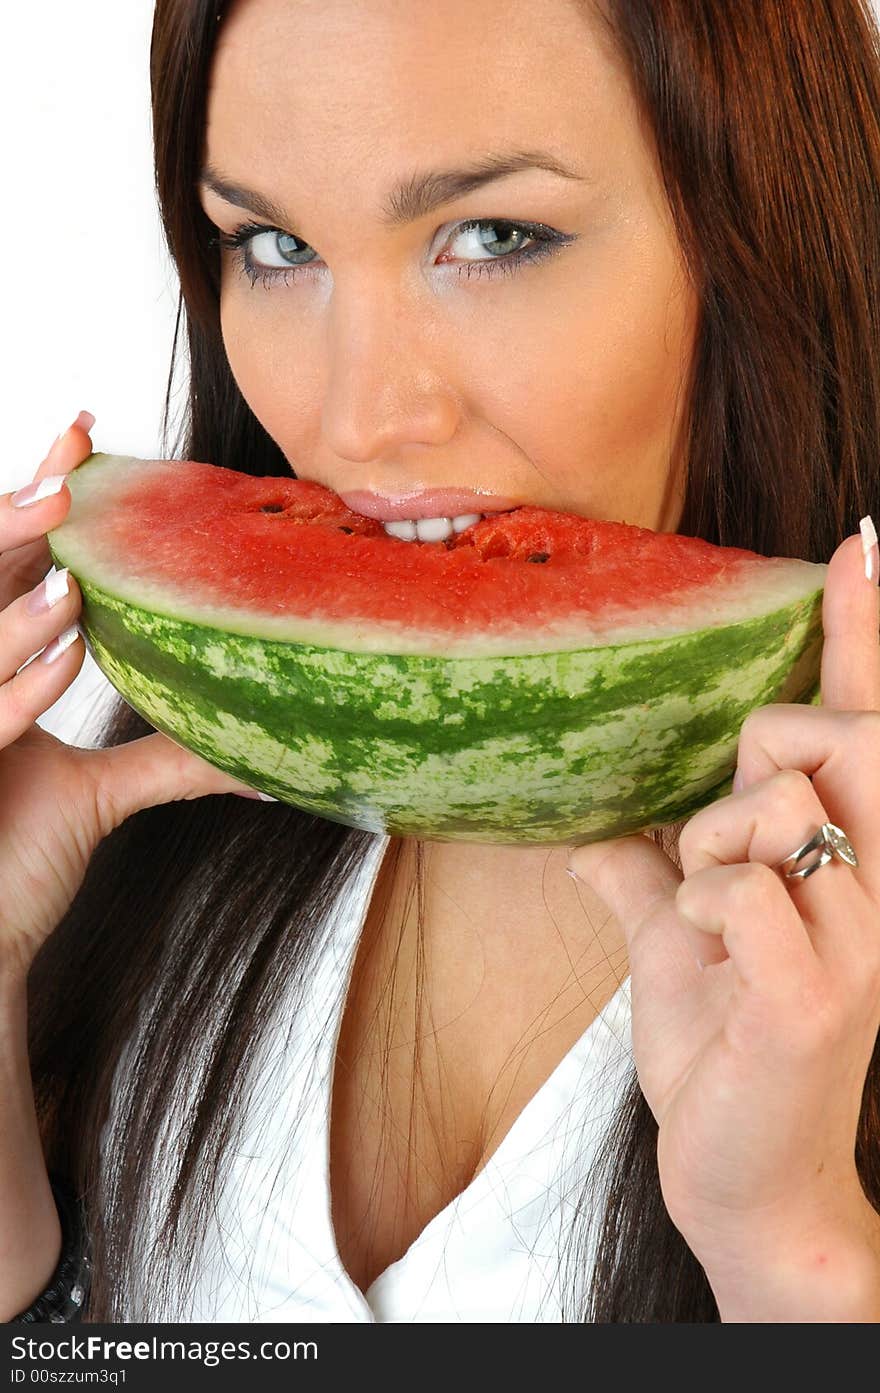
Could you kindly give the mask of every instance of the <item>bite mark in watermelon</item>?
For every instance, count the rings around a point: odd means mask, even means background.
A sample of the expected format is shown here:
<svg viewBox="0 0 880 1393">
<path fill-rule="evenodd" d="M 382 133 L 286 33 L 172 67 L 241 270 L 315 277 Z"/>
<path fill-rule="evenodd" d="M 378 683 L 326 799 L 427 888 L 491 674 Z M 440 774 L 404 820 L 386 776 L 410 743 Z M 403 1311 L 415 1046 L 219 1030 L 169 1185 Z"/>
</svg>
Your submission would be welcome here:
<svg viewBox="0 0 880 1393">
<path fill-rule="evenodd" d="M 97 453 L 69 476 L 72 505 L 65 522 L 47 536 L 54 562 L 69 567 L 83 591 L 82 625 L 89 651 L 108 680 L 153 726 L 243 782 L 331 820 L 377 832 L 477 842 L 571 844 L 619 836 L 684 819 L 730 788 L 741 724 L 752 708 L 772 702 L 817 702 L 822 641 L 821 604 L 826 566 L 533 507 L 484 519 L 441 543 L 408 542 L 387 535 L 379 522 L 352 513 L 335 493 L 316 483 L 292 478 L 259 478 L 196 461 L 152 461 Z"/>
</svg>

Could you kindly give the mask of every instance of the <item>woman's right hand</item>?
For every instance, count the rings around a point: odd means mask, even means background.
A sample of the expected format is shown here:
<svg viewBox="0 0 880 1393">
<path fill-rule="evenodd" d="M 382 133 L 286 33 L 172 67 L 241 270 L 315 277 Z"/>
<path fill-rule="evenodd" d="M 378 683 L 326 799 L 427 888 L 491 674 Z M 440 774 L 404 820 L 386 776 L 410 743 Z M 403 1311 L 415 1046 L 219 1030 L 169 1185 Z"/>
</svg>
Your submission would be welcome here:
<svg viewBox="0 0 880 1393">
<path fill-rule="evenodd" d="M 35 723 L 78 677 L 86 653 L 81 635 L 51 663 L 42 659 L 55 638 L 76 625 L 81 611 L 81 592 L 74 578 L 68 575 L 69 591 L 51 609 L 29 614 L 28 602 L 53 564 L 45 534 L 63 523 L 72 499 L 66 484 L 59 491 L 23 509 L 12 505 L 10 494 L 0 495 L 0 888 L 0 969 L 26 974 L 41 945 L 64 916 L 83 881 L 90 859 L 100 840 L 135 811 L 161 803 L 221 792 L 259 796 L 159 732 L 111 749 L 90 751 L 67 745 Z M 34 479 L 69 474 L 93 452 L 89 434 L 95 418 L 84 412 L 53 446 Z"/>
</svg>

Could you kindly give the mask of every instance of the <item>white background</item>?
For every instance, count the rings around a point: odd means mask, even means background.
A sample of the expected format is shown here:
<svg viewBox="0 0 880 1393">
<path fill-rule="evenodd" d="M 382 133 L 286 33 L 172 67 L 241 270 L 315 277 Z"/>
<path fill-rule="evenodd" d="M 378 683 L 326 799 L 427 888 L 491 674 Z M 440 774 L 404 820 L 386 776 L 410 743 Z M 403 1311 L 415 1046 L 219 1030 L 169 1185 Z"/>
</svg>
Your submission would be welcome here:
<svg viewBox="0 0 880 1393">
<path fill-rule="evenodd" d="M 3 413 L 4 448 L 0 454 L 0 494 L 24 485 L 33 475 L 57 435 L 85 408 L 97 417 L 92 437 L 95 450 L 157 458 L 177 299 L 177 280 L 163 244 L 154 190 L 149 92 L 149 50 L 154 0 L 41 0 L 34 5 L 17 2 L 4 7 L 0 48 L 0 129 L 3 133 L 2 219 Z M 71 743 L 89 744 L 92 724 L 113 690 L 87 654 L 79 677 L 38 723 Z"/>
<path fill-rule="evenodd" d="M 0 189 L 4 344 L 0 494 L 28 483 L 57 435 L 85 408 L 97 417 L 92 437 L 95 449 L 150 458 L 159 455 L 160 426 L 176 311 L 177 282 L 162 241 L 153 185 L 149 91 L 149 46 L 154 0 L 19 0 L 4 7 L 0 47 L 0 125 L 4 138 L 4 172 Z M 80 676 L 39 723 L 72 743 L 89 744 L 89 726 L 112 690 L 87 655 Z"/>
</svg>

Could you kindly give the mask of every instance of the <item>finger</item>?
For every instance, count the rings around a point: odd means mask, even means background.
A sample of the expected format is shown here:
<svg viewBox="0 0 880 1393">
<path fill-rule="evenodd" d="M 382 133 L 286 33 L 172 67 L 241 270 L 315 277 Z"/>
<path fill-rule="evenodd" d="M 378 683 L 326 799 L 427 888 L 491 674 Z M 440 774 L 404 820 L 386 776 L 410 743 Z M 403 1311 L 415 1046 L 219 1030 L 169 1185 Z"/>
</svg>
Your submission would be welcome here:
<svg viewBox="0 0 880 1393">
<path fill-rule="evenodd" d="M 777 865 L 800 848 L 829 818 L 813 786 L 805 774 L 788 768 L 749 789 L 723 799 L 698 812 L 683 829 L 678 844 L 685 884 L 708 870 L 762 865 L 770 874 L 758 873 L 769 899 L 784 909 L 791 936 L 788 948 L 800 961 L 816 958 L 847 971 L 854 971 L 870 952 L 877 933 L 872 917 L 864 914 L 865 897 L 861 886 L 853 880 L 854 870 L 837 856 L 807 877 L 787 878 Z M 691 891 L 683 887 L 676 901 L 682 913 Z M 812 851 L 796 869 L 803 869 L 817 860 L 820 853 Z M 711 960 L 720 960 L 717 944 Z M 717 925 L 705 931 L 719 933 Z"/>
<path fill-rule="evenodd" d="M 88 752 L 97 786 L 97 795 L 102 811 L 102 833 L 106 835 L 132 814 L 143 809 L 174 801 L 189 800 L 209 795 L 231 793 L 251 796 L 254 791 L 175 742 L 163 733 L 153 733 L 121 745 Z"/>
<path fill-rule="evenodd" d="M 809 809 L 811 817 L 819 805 L 825 809 L 827 819 L 843 829 L 852 844 L 860 863 L 855 877 L 873 893 L 880 896 L 880 718 L 876 711 L 843 711 L 803 705 L 772 704 L 752 711 L 743 723 L 739 738 L 738 767 L 743 777 L 742 792 L 784 770 L 799 771 L 811 781 L 818 802 Z M 790 851 L 803 844 L 812 830 L 807 826 L 796 832 Z"/>
<path fill-rule="evenodd" d="M 864 540 L 861 533 L 845 539 L 832 556 L 826 577 L 822 611 L 824 639 L 821 663 L 821 685 L 822 707 L 840 710 L 880 711 L 880 589 L 877 584 L 878 564 L 873 525 L 866 519 L 868 536 Z M 872 561 L 873 578 L 869 581 L 865 574 L 865 556 L 863 540 L 871 542 L 869 551 Z"/>
<path fill-rule="evenodd" d="M 701 970 L 694 957 L 692 946 L 675 908 L 675 895 L 682 878 L 681 872 L 649 837 L 640 834 L 576 848 L 569 853 L 568 868 L 595 891 L 617 918 L 626 937 L 629 962 L 634 984 L 645 982 L 650 991 L 671 1000 L 700 982 Z"/>
<path fill-rule="evenodd" d="M 96 419 L 92 413 L 81 411 L 72 425 L 58 436 L 36 470 L 32 482 L 36 483 L 47 477 L 70 473 L 92 453 L 92 443 L 89 433 Z"/>
<path fill-rule="evenodd" d="M 92 445 L 90 434 L 96 419 L 91 412 L 81 411 L 73 424 L 58 436 L 34 476 L 36 480 L 55 473 L 68 473 L 92 453 Z"/>
<path fill-rule="evenodd" d="M 47 573 L 52 563 L 45 535 L 63 520 L 69 507 L 69 497 L 65 486 L 59 491 L 45 497 L 28 507 L 15 507 L 12 502 L 13 494 L 2 495 L 0 526 L 0 607 L 4 607 L 19 593 L 30 588 Z M 67 474 L 91 454 L 92 446 L 88 431 L 95 419 L 91 413 L 80 412 L 75 423 L 58 437 L 39 466 L 31 482 L 36 483 L 49 476 Z M 25 485 L 13 492 L 21 493 Z"/>
<path fill-rule="evenodd" d="M 801 917 L 775 872 L 765 865 L 755 862 L 747 864 L 718 865 L 695 872 L 681 883 L 676 896 L 677 911 L 691 926 L 693 950 L 707 962 L 718 963 L 728 956 L 744 986 L 766 1003 L 770 999 L 781 1007 L 806 1004 L 805 985 L 815 982 L 821 966 Z"/>
</svg>

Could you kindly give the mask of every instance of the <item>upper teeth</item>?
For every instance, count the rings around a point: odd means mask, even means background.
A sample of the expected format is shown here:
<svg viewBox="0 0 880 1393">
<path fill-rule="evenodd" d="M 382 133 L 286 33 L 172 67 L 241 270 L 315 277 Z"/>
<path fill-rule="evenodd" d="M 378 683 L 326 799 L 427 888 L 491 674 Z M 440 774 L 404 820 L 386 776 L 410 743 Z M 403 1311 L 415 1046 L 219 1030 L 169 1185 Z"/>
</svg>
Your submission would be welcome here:
<svg viewBox="0 0 880 1393">
<path fill-rule="evenodd" d="M 383 528 L 388 534 L 404 540 L 437 541 L 446 540 L 453 532 L 457 533 L 482 519 L 485 515 L 478 513 L 472 513 L 453 517 L 440 517 L 399 520 L 383 522 Z"/>
</svg>

